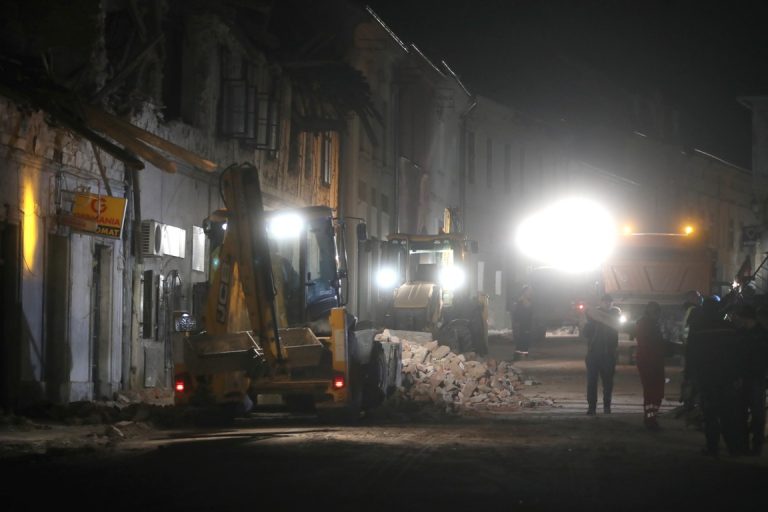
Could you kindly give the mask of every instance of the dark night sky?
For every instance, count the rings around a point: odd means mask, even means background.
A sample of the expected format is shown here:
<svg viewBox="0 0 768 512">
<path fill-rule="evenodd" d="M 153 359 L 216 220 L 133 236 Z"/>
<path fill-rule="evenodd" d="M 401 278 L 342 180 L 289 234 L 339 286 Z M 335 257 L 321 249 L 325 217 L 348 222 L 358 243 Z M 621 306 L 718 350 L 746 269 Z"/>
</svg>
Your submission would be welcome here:
<svg viewBox="0 0 768 512">
<path fill-rule="evenodd" d="M 580 92 L 571 79 L 575 69 L 585 71 L 627 91 L 659 97 L 679 110 L 686 143 L 745 167 L 751 167 L 751 132 L 749 111 L 737 103 L 737 96 L 768 94 L 768 2 L 749 0 L 726 2 L 682 0 L 484 0 L 468 1 L 446 0 L 371 0 L 360 3 L 370 5 L 405 42 L 413 42 L 434 61 L 445 59 L 474 93 L 486 95 L 541 117 L 576 117 L 580 109 L 589 109 L 591 95 L 587 89 Z"/>
</svg>

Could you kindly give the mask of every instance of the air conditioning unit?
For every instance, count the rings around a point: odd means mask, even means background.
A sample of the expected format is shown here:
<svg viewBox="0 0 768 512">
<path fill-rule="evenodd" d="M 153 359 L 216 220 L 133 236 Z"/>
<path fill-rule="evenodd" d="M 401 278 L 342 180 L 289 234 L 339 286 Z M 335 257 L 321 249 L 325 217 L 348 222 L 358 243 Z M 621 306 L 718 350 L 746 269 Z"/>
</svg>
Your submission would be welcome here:
<svg viewBox="0 0 768 512">
<path fill-rule="evenodd" d="M 146 257 L 159 256 L 171 256 L 181 258 L 185 258 L 186 248 L 186 230 L 177 227 L 151 220 L 144 220 L 141 226 L 141 245 L 142 255 Z"/>
<path fill-rule="evenodd" d="M 164 224 L 158 222 L 154 220 L 144 220 L 141 224 L 141 250 L 142 256 L 148 257 L 153 256 L 163 256 L 164 252 L 163 251 L 162 242 L 163 238 Z"/>
</svg>

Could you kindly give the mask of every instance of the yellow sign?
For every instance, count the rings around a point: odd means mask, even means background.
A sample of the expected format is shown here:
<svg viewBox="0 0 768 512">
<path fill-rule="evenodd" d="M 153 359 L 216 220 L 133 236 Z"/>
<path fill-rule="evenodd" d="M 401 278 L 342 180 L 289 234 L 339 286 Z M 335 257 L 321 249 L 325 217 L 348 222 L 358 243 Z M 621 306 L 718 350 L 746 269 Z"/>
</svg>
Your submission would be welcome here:
<svg viewBox="0 0 768 512">
<path fill-rule="evenodd" d="M 122 229 L 126 206 L 126 198 L 77 193 L 74 199 L 74 203 L 69 221 L 64 222 L 75 228 L 84 231 L 92 232 L 102 236 L 120 238 Z"/>
</svg>

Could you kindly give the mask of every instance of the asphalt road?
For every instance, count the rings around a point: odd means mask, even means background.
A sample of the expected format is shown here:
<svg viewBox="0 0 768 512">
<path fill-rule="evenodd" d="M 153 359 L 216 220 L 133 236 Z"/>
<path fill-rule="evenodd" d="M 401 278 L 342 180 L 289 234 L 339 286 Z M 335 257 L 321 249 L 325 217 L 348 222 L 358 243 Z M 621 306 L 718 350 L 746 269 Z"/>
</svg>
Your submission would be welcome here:
<svg viewBox="0 0 768 512">
<path fill-rule="evenodd" d="M 0 494 L 3 510 L 39 510 L 52 498 L 57 507 L 116 510 L 245 510 L 249 509 L 296 510 L 414 511 L 435 510 L 733 510 L 758 510 L 768 505 L 765 487 L 768 476 L 768 458 L 724 457 L 715 459 L 701 455 L 703 435 L 672 415 L 670 401 L 659 432 L 645 431 L 637 405 L 639 387 L 635 367 L 620 364 L 617 381 L 617 413 L 585 417 L 583 397 L 583 343 L 576 338 L 557 338 L 533 346 L 529 360 L 518 362 L 536 382 L 528 390 L 555 398 L 555 407 L 469 418 L 456 418 L 368 419 L 354 426 L 324 425 L 313 417 L 289 417 L 279 414 L 254 415 L 228 428 L 153 431 L 103 448 L 62 448 L 0 459 L 4 474 Z M 504 358 L 512 348 L 504 343 L 493 343 L 490 356 Z"/>
</svg>

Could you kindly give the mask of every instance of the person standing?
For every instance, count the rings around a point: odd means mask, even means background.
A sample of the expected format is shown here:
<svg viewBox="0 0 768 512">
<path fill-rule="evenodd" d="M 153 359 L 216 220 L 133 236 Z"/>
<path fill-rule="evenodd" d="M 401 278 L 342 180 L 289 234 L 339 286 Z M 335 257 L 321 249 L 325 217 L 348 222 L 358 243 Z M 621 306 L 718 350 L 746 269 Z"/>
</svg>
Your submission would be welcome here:
<svg viewBox="0 0 768 512">
<path fill-rule="evenodd" d="M 739 407 L 742 400 L 742 392 L 740 387 L 742 370 L 740 366 L 742 361 L 740 346 L 733 324 L 723 318 L 716 301 L 708 297 L 703 303 L 700 321 L 696 329 L 691 331 L 688 344 L 686 370 L 699 392 L 703 420 L 706 445 L 703 451 L 705 455 L 718 456 L 721 436 L 730 455 L 737 455 L 743 452 L 742 434 L 739 424 Z"/>
<path fill-rule="evenodd" d="M 685 416 L 688 423 L 696 423 L 696 408 L 700 405 L 699 402 L 698 390 L 695 385 L 689 374 L 687 361 L 688 359 L 688 351 L 691 332 L 697 328 L 701 317 L 703 297 L 697 290 L 691 290 L 686 293 L 683 305 L 683 315 L 680 328 L 680 339 L 683 349 L 683 375 L 680 392 L 680 402 L 682 403 L 681 414 Z"/>
<path fill-rule="evenodd" d="M 517 359 L 528 355 L 534 329 L 533 322 L 533 305 L 532 300 L 533 292 L 530 286 L 524 285 L 519 299 L 515 302 L 513 311 L 512 320 L 513 338 L 515 345 L 515 356 Z"/>
<path fill-rule="evenodd" d="M 768 370 L 768 331 L 757 320 L 757 313 L 754 307 L 746 303 L 736 308 L 733 315 L 742 351 L 740 365 L 742 372 L 742 399 L 736 418 L 737 426 L 742 432 L 741 445 L 745 447 L 749 455 L 758 456 L 762 453 L 765 437 L 766 405 L 766 374 Z"/>
<path fill-rule="evenodd" d="M 634 335 L 637 341 L 636 363 L 640 376 L 643 389 L 644 405 L 644 422 L 647 429 L 655 430 L 659 428 L 657 417 L 664 394 L 664 377 L 665 342 L 660 325 L 661 308 L 657 302 L 652 301 L 647 304 L 644 314 L 638 321 L 636 325 Z"/>
<path fill-rule="evenodd" d="M 601 305 L 594 311 L 585 309 L 586 321 L 580 332 L 587 342 L 587 354 L 585 360 L 587 372 L 587 400 L 588 404 L 587 415 L 596 415 L 598 383 L 602 381 L 604 413 L 611 413 L 611 408 L 613 385 L 618 349 L 618 321 L 620 314 L 620 309 L 612 307 L 613 300 L 611 296 L 606 294 L 601 299 Z"/>
</svg>

